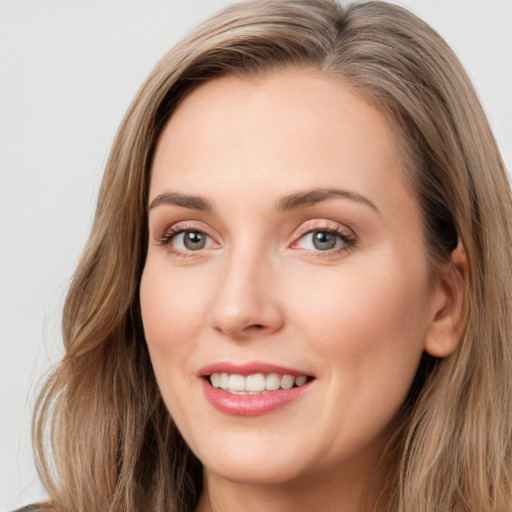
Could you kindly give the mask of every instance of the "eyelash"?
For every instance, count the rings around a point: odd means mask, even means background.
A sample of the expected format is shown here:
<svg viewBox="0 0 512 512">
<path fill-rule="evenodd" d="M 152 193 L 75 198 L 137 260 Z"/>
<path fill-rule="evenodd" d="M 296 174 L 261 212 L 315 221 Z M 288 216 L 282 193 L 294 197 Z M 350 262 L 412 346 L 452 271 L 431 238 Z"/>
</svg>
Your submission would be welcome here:
<svg viewBox="0 0 512 512">
<path fill-rule="evenodd" d="M 349 251 L 355 247 L 357 240 L 353 232 L 347 229 L 343 229 L 337 224 L 329 223 L 326 221 L 315 221 L 313 222 L 304 224 L 301 228 L 294 242 L 291 247 L 296 247 L 299 241 L 303 239 L 306 235 L 316 232 L 329 233 L 339 238 L 342 242 L 342 246 L 324 251 L 320 250 L 302 249 L 309 256 L 317 258 L 327 258 Z M 179 234 L 190 232 L 197 232 L 202 234 L 210 239 L 212 239 L 204 230 L 188 225 L 178 224 L 167 229 L 159 238 L 159 245 L 165 248 L 174 255 L 178 257 L 187 258 L 196 256 L 201 250 L 193 251 L 192 250 L 186 251 L 178 250 L 172 247 L 171 243 Z"/>
<path fill-rule="evenodd" d="M 356 245 L 357 239 L 354 233 L 347 228 L 343 228 L 336 223 L 325 221 L 319 221 L 317 220 L 304 224 L 301 228 L 295 242 L 292 245 L 292 247 L 296 246 L 306 235 L 317 232 L 324 233 L 328 233 L 337 237 L 341 240 L 342 244 L 341 247 L 325 250 L 319 250 L 303 249 L 306 255 L 317 258 L 329 258 L 352 250 Z"/>
<path fill-rule="evenodd" d="M 191 232 L 195 232 L 200 233 L 211 239 L 211 237 L 201 229 L 195 228 L 194 226 L 178 224 L 169 228 L 163 233 L 159 239 L 159 243 L 162 247 L 166 248 L 169 252 L 175 256 L 185 258 L 194 257 L 196 252 L 201 252 L 199 251 L 184 251 L 178 250 L 172 247 L 171 243 L 174 238 L 183 233 Z"/>
</svg>

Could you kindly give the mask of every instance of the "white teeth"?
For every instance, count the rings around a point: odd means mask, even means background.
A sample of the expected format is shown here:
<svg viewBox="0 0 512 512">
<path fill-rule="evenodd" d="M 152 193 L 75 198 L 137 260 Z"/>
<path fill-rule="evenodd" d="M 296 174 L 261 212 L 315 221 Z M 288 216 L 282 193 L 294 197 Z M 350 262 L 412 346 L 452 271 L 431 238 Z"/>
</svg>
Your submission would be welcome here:
<svg viewBox="0 0 512 512">
<path fill-rule="evenodd" d="M 228 389 L 229 385 L 229 375 L 226 373 L 221 373 L 220 376 L 220 385 L 219 387 L 223 389 Z"/>
<path fill-rule="evenodd" d="M 295 380 L 295 384 L 296 386 L 300 386 L 304 385 L 307 381 L 307 377 L 305 376 L 300 376 L 302 377 L 297 377 Z"/>
<path fill-rule="evenodd" d="M 280 386 L 281 381 L 281 377 L 278 374 L 272 373 L 266 376 L 266 389 L 270 391 L 278 390 Z"/>
<path fill-rule="evenodd" d="M 262 374 L 253 374 L 255 375 L 250 375 L 246 377 L 245 382 L 245 390 L 249 392 L 261 392 L 265 390 L 265 376 Z"/>
<path fill-rule="evenodd" d="M 221 379 L 219 374 L 217 373 L 213 373 L 210 378 L 212 386 L 216 388 L 219 388 L 220 386 L 220 381 Z"/>
<path fill-rule="evenodd" d="M 292 376 L 288 375 L 284 375 L 281 379 L 280 386 L 284 389 L 291 389 L 293 386 L 295 382 L 295 378 Z"/>
<path fill-rule="evenodd" d="M 229 393 L 247 395 L 253 395 L 281 389 L 285 390 L 304 385 L 308 381 L 307 376 L 294 377 L 290 375 L 280 375 L 276 373 L 271 373 L 267 375 L 261 374 L 254 374 L 246 376 L 237 374 L 217 373 L 210 374 L 210 381 L 213 387 L 220 388 Z"/>
<path fill-rule="evenodd" d="M 245 378 L 241 375 L 235 374 L 233 374 L 229 376 L 228 383 L 228 388 L 233 391 L 245 391 Z"/>
</svg>

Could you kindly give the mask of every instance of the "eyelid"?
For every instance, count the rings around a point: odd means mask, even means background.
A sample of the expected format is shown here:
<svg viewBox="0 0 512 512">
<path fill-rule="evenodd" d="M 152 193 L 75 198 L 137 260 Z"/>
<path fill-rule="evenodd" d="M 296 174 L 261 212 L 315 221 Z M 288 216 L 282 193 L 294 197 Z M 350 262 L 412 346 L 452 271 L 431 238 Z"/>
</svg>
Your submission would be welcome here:
<svg viewBox="0 0 512 512">
<path fill-rule="evenodd" d="M 171 223 L 166 223 L 162 228 L 154 229 L 154 240 L 160 242 L 167 235 L 173 235 L 179 232 L 188 231 L 196 231 L 205 233 L 213 239 L 217 239 L 218 235 L 209 226 L 198 220 L 188 220 L 180 221 L 182 220 Z"/>
<path fill-rule="evenodd" d="M 331 257 L 347 251 L 353 248 L 357 242 L 357 237 L 354 231 L 350 228 L 344 225 L 334 221 L 325 219 L 315 219 L 304 223 L 295 231 L 293 238 L 293 242 L 290 247 L 301 251 L 316 258 Z M 315 231 L 320 232 L 326 232 L 331 233 L 339 237 L 344 242 L 342 247 L 336 247 L 331 249 L 323 250 L 318 249 L 316 250 L 302 248 L 298 246 L 301 239 Z"/>
<path fill-rule="evenodd" d="M 216 235 L 212 234 L 212 230 L 201 222 L 197 221 L 182 221 L 169 225 L 164 229 L 158 231 L 155 235 L 155 241 L 161 246 L 173 254 L 182 257 L 191 257 L 198 256 L 206 250 L 211 249 L 211 246 L 219 246 Z M 197 250 L 185 250 L 177 249 L 172 246 L 172 241 L 179 235 L 186 232 L 200 232 L 210 239 L 209 247 L 205 247 Z"/>
<path fill-rule="evenodd" d="M 339 233 L 348 237 L 357 238 L 353 230 L 345 225 L 338 223 L 338 222 L 326 219 L 315 219 L 313 220 L 307 221 L 300 225 L 293 235 L 293 239 L 297 239 L 306 234 L 313 231 L 326 231 L 335 233 Z"/>
</svg>

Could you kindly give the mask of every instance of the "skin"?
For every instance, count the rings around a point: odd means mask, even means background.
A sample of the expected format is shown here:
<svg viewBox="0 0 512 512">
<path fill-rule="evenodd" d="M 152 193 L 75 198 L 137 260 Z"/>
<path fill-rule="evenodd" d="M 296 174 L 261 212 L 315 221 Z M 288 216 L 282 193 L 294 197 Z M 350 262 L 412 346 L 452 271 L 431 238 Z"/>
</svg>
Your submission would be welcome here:
<svg viewBox="0 0 512 512">
<path fill-rule="evenodd" d="M 153 163 L 149 204 L 167 192 L 203 197 L 211 208 L 199 211 L 192 202 L 180 205 L 161 202 L 149 210 L 149 249 L 141 283 L 140 298 L 147 343 L 162 396 L 183 437 L 204 465 L 206 485 L 197 510 L 284 511 L 358 511 L 370 508 L 374 495 L 365 491 L 409 389 L 423 351 L 445 356 L 456 347 L 456 300 L 450 278 L 429 282 L 420 209 L 403 178 L 404 173 L 393 142 L 393 132 L 384 115 L 332 78 L 311 70 L 287 69 L 247 80 L 231 77 L 210 81 L 192 92 L 177 109 L 161 135 Z M 316 378 L 298 399 L 270 413 L 248 418 L 221 413 L 206 400 L 198 373 L 203 366 L 221 361 L 234 363 L 265 362 L 297 369 Z M 340 189 L 354 195 L 349 197 L 335 196 L 287 210 L 275 208 L 284 196 L 319 189 Z M 163 244 L 162 237 L 173 227 L 204 232 L 208 237 L 204 249 L 189 250 L 178 235 Z M 310 231 L 339 229 L 345 238 L 336 238 L 336 249 L 327 252 L 312 245 Z"/>
</svg>

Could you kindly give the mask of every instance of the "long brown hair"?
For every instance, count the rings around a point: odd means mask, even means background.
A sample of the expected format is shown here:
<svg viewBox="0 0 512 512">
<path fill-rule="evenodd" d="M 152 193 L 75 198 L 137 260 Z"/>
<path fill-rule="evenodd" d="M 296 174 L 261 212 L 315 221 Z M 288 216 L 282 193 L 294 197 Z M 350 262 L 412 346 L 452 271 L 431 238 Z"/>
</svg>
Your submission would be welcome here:
<svg viewBox="0 0 512 512">
<path fill-rule="evenodd" d="M 202 489 L 201 465 L 183 441 L 163 403 L 153 374 L 143 334 L 138 299 L 138 288 L 147 246 L 147 195 L 152 157 L 159 134 L 181 99 L 204 81 L 227 75 L 247 76 L 286 66 L 314 68 L 338 78 L 386 114 L 396 129 L 397 142 L 409 182 L 423 212 L 429 260 L 433 275 L 458 244 L 464 247 L 469 263 L 467 326 L 457 351 L 441 361 L 424 356 L 405 408 L 404 418 L 391 454 L 386 509 L 400 512 L 465 511 L 493 512 L 509 510 L 511 497 L 512 382 L 511 315 L 512 294 L 511 241 L 512 204 L 505 168 L 480 103 L 461 64 L 441 36 L 404 8 L 373 1 L 342 6 L 330 0 L 254 0 L 231 7 L 202 24 L 163 58 L 140 89 L 121 124 L 110 155 L 99 196 L 93 228 L 67 297 L 62 321 L 66 355 L 48 380 L 37 403 L 33 429 L 36 457 L 42 480 L 51 496 L 47 506 L 54 511 L 193 511 Z"/>
</svg>

